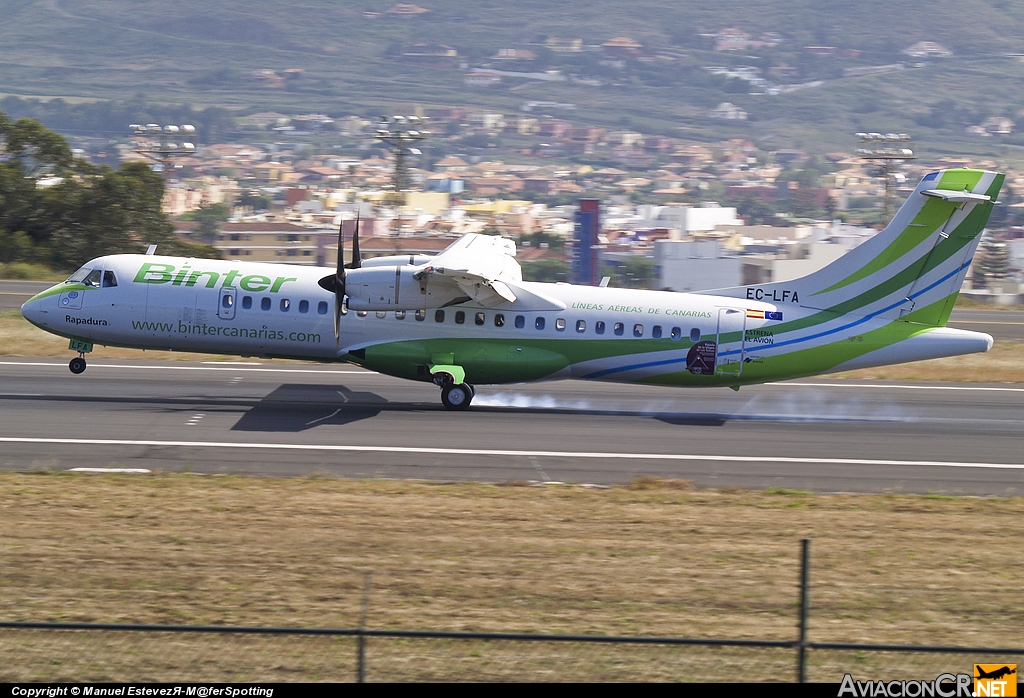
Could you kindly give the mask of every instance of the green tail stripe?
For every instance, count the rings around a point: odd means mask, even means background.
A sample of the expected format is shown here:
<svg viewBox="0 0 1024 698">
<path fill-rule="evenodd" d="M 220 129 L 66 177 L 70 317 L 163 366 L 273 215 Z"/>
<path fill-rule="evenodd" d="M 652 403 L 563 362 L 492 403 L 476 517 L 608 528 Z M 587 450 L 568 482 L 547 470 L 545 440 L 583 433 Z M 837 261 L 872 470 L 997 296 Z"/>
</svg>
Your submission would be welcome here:
<svg viewBox="0 0 1024 698">
<path fill-rule="evenodd" d="M 812 295 L 827 293 L 857 282 L 895 262 L 927 239 L 947 221 L 957 208 L 958 204 L 938 199 L 928 199 L 915 218 L 892 243 L 869 263 L 841 281 Z"/>
</svg>

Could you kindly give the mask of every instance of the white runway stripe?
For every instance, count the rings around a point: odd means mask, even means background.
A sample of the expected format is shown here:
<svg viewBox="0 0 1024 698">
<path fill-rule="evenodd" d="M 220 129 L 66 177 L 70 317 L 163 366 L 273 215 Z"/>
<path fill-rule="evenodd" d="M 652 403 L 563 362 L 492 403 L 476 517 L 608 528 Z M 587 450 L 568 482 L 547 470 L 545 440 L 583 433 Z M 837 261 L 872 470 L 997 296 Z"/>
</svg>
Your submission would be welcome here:
<svg viewBox="0 0 1024 698">
<path fill-rule="evenodd" d="M 230 363 L 224 366 L 185 366 L 165 365 L 161 366 L 149 365 L 124 365 L 89 363 L 88 369 L 157 370 L 205 371 L 261 372 L 266 373 L 302 373 L 325 374 L 374 374 L 375 372 L 363 369 L 294 369 L 240 368 L 237 363 Z M 0 365 L 60 367 L 67 369 L 67 363 L 0 361 Z"/>
<path fill-rule="evenodd" d="M 436 447 L 368 446 L 321 444 L 248 443 L 230 442 L 180 441 L 20 437 L 0 437 L 0 443 L 13 443 L 94 446 L 129 446 L 261 450 L 383 453 L 405 453 L 423 455 L 492 456 L 536 458 L 599 459 L 707 462 L 780 463 L 801 464 L 887 466 L 946 467 L 1024 470 L 1024 464 L 916 460 L 799 457 L 726 455 L 601 452 L 567 452 L 563 451 L 443 448 Z"/>
<path fill-rule="evenodd" d="M 960 386 L 913 385 L 903 384 L 896 385 L 890 384 L 838 383 L 791 383 L 781 382 L 765 384 L 775 387 L 793 386 L 808 387 L 849 388 L 882 389 L 921 390 L 956 391 L 1003 392 L 1024 392 L 1024 388 L 1016 387 L 968 386 Z"/>
</svg>

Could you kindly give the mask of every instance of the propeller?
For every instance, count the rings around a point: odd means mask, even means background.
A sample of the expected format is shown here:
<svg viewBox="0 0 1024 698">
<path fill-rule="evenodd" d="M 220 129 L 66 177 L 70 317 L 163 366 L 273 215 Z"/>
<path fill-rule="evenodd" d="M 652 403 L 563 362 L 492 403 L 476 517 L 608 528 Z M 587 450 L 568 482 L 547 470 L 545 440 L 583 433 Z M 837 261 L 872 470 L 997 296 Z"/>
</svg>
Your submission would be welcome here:
<svg viewBox="0 0 1024 698">
<path fill-rule="evenodd" d="M 344 263 L 344 236 L 343 232 L 344 220 L 339 223 L 338 240 L 338 249 L 336 273 L 333 277 L 326 277 L 320 281 L 322 286 L 335 292 L 334 313 L 334 328 L 336 343 L 340 337 L 340 317 L 343 313 L 343 307 L 346 291 L 346 267 Z M 361 258 L 359 244 L 360 215 L 357 211 L 352 247 L 352 261 L 347 268 L 356 269 L 361 268 Z"/>
</svg>

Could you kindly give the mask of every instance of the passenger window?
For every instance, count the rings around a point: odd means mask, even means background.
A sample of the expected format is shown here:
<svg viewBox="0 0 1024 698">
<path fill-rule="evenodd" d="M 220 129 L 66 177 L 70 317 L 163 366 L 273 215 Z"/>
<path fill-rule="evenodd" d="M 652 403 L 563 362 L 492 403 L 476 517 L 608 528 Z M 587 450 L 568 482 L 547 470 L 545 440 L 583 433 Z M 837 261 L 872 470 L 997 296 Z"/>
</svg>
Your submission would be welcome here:
<svg viewBox="0 0 1024 698">
<path fill-rule="evenodd" d="M 618 322 L 614 324 L 613 330 L 615 335 L 620 336 L 624 335 L 624 323 Z"/>
<path fill-rule="evenodd" d="M 635 324 L 633 329 L 633 333 L 635 337 L 643 337 L 643 324 Z"/>
<path fill-rule="evenodd" d="M 102 272 L 99 270 L 93 270 L 80 282 L 87 286 L 98 288 L 100 287 Z"/>
<path fill-rule="evenodd" d="M 543 330 L 545 327 L 545 317 L 537 317 L 535 321 L 535 328 L 538 330 Z"/>
<path fill-rule="evenodd" d="M 116 287 L 117 283 L 116 278 L 113 271 L 104 271 L 103 278 L 103 287 Z"/>
<path fill-rule="evenodd" d="M 359 317 L 366 317 L 368 313 L 367 311 L 363 310 L 359 311 L 355 314 Z"/>
<path fill-rule="evenodd" d="M 234 299 L 233 296 L 229 294 L 225 294 L 222 298 L 222 308 L 232 308 Z"/>
<path fill-rule="evenodd" d="M 494 316 L 494 323 L 496 327 L 503 327 L 505 322 L 504 314 L 499 313 Z"/>
<path fill-rule="evenodd" d="M 261 300 L 261 309 L 264 311 L 269 311 L 271 308 L 271 299 L 268 297 L 263 297 Z"/>
<path fill-rule="evenodd" d="M 326 315 L 328 312 L 328 303 L 325 301 L 319 301 L 317 309 L 318 314 L 322 315 Z"/>
<path fill-rule="evenodd" d="M 481 326 L 485 324 L 485 313 L 481 312 L 477 312 L 475 315 L 474 321 L 476 325 Z"/>
<path fill-rule="evenodd" d="M 465 312 L 460 310 L 455 313 L 455 320 L 456 324 L 464 324 L 465 320 Z"/>
<path fill-rule="evenodd" d="M 382 319 L 386 318 L 386 311 L 376 311 L 375 315 L 378 319 Z"/>
<path fill-rule="evenodd" d="M 516 328 L 521 329 L 525 327 L 525 317 L 522 315 L 517 315 L 514 323 Z"/>
<path fill-rule="evenodd" d="M 424 309 L 417 309 L 414 316 L 416 321 L 424 321 L 426 313 Z"/>
<path fill-rule="evenodd" d="M 581 333 L 585 332 L 586 328 L 586 321 L 582 320 L 578 320 L 576 323 L 576 331 Z"/>
<path fill-rule="evenodd" d="M 652 329 L 652 337 L 656 339 L 662 337 L 662 327 L 659 325 L 655 325 Z"/>
<path fill-rule="evenodd" d="M 306 300 L 301 300 L 299 304 L 299 313 L 308 313 L 309 309 L 309 302 Z"/>
<path fill-rule="evenodd" d="M 605 321 L 597 321 L 595 324 L 595 334 L 603 335 L 605 331 Z"/>
<path fill-rule="evenodd" d="M 281 312 L 288 312 L 290 309 L 290 299 L 281 299 L 279 305 Z"/>
<path fill-rule="evenodd" d="M 566 326 L 566 322 L 564 318 L 557 318 L 555 325 L 557 331 L 564 331 Z"/>
<path fill-rule="evenodd" d="M 444 322 L 445 318 L 445 310 L 438 309 L 435 313 L 435 322 L 440 323 Z"/>
<path fill-rule="evenodd" d="M 698 342 L 701 337 L 701 333 L 699 328 L 692 328 L 690 331 L 690 340 L 693 342 Z"/>
<path fill-rule="evenodd" d="M 681 339 L 681 328 L 677 327 L 672 327 L 670 336 L 672 340 L 676 340 L 677 341 Z"/>
<path fill-rule="evenodd" d="M 252 296 L 244 296 L 242 300 L 242 307 L 247 310 L 252 308 Z"/>
<path fill-rule="evenodd" d="M 398 320 L 404 320 L 406 316 L 406 311 L 402 310 L 403 311 L 396 311 L 395 314 L 395 319 Z"/>
</svg>

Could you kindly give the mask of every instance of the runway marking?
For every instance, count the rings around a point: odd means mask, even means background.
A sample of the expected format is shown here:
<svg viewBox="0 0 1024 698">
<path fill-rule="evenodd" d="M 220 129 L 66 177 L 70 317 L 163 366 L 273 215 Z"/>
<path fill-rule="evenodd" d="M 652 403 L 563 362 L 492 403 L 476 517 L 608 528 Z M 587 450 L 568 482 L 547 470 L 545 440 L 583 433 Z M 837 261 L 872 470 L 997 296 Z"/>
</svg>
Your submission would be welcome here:
<svg viewBox="0 0 1024 698">
<path fill-rule="evenodd" d="M 1024 388 L 977 386 L 949 386 L 917 385 L 867 384 L 857 383 L 853 384 L 839 383 L 799 383 L 777 382 L 764 384 L 775 387 L 795 386 L 806 387 L 825 387 L 881 389 L 926 390 L 967 391 L 994 392 L 1024 392 Z"/>
<path fill-rule="evenodd" d="M 204 361 L 201 363 L 208 365 L 217 365 L 240 366 L 258 366 L 262 365 L 262 362 L 242 362 L 220 361 Z"/>
<path fill-rule="evenodd" d="M 278 373 L 344 374 L 376 374 L 376 372 L 365 370 L 311 369 L 279 369 L 257 368 L 240 368 L 236 365 L 222 366 L 166 366 L 99 364 L 90 363 L 89 368 L 109 369 L 172 370 L 213 371 L 261 372 Z M 66 363 L 0 361 L 0 365 L 25 366 L 67 367 Z"/>
<path fill-rule="evenodd" d="M 70 468 L 68 472 L 106 473 L 150 474 L 151 470 L 139 468 L 109 468 L 87 467 Z"/>
<path fill-rule="evenodd" d="M 188 426 L 193 426 L 197 425 L 200 420 L 205 416 L 205 413 L 195 413 L 186 424 Z"/>
<path fill-rule="evenodd" d="M 995 325 L 1024 325 L 1024 322 L 989 321 L 971 320 L 950 320 L 948 324 L 972 324 Z"/>
<path fill-rule="evenodd" d="M 137 440 L 117 439 L 93 439 L 30 437 L 0 437 L 0 443 L 68 445 L 171 447 L 264 450 L 390 453 L 472 456 L 496 456 L 538 458 L 555 458 L 721 462 L 816 464 L 837 465 L 953 467 L 1024 470 L 1024 464 L 912 460 L 767 456 L 601 452 L 536 451 L 493 449 L 463 449 L 438 447 L 366 446 L 327 444 L 296 444 L 274 443 Z"/>
</svg>

